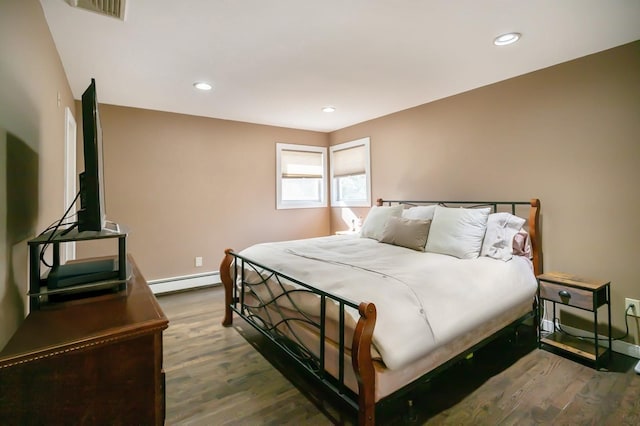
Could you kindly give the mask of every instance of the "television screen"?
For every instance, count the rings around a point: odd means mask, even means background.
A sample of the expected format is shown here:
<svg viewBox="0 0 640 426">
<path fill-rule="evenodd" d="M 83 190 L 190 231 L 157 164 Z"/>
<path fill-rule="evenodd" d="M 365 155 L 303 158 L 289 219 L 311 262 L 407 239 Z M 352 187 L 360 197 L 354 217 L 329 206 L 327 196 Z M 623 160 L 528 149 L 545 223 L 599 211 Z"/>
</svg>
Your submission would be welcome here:
<svg viewBox="0 0 640 426">
<path fill-rule="evenodd" d="M 91 79 L 91 83 L 82 96 L 83 143 L 84 159 L 84 171 L 80 175 L 80 209 L 78 213 L 78 231 L 101 231 L 105 226 L 106 219 L 104 191 L 102 132 L 98 107 L 95 80 Z"/>
</svg>

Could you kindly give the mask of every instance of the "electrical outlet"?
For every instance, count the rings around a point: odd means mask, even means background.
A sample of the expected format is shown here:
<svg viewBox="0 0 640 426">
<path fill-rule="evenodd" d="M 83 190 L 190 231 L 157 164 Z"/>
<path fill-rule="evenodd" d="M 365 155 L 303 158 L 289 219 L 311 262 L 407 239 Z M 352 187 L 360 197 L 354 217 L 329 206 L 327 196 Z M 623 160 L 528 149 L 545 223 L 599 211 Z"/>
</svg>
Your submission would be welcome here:
<svg viewBox="0 0 640 426">
<path fill-rule="evenodd" d="M 625 298 L 625 312 L 629 315 L 640 317 L 640 301 L 636 299 Z M 629 307 L 631 304 L 632 308 L 630 310 Z M 629 309 L 629 311 L 626 310 Z"/>
<path fill-rule="evenodd" d="M 201 257 L 195 257 L 195 267 L 201 267 L 203 264 L 203 258 Z"/>
</svg>

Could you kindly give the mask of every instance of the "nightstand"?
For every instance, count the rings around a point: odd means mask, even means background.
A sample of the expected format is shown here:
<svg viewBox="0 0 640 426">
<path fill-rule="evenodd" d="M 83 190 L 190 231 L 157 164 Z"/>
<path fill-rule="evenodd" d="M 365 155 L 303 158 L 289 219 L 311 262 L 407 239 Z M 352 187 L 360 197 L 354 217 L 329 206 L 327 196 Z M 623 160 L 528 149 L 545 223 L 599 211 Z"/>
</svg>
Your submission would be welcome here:
<svg viewBox="0 0 640 426">
<path fill-rule="evenodd" d="M 553 319 L 555 331 L 556 303 L 591 312 L 593 313 L 594 331 L 593 342 L 577 338 L 561 332 L 555 332 L 544 336 L 540 328 L 538 339 L 540 349 L 545 345 L 551 346 L 594 362 L 596 370 L 600 366 L 603 357 L 608 353 L 609 359 L 611 358 L 611 322 L 610 281 L 595 280 L 558 272 L 551 272 L 538 275 L 539 317 L 541 318 L 545 300 L 552 302 L 553 306 Z M 603 346 L 598 335 L 598 309 L 606 304 L 608 325 L 608 347 Z"/>
</svg>

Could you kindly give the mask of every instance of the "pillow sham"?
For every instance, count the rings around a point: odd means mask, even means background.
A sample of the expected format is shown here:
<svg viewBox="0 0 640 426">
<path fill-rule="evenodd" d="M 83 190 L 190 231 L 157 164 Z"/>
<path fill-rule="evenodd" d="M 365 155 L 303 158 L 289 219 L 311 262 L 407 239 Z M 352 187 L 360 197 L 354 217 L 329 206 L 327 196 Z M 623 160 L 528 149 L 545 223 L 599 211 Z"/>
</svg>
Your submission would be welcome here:
<svg viewBox="0 0 640 426">
<path fill-rule="evenodd" d="M 380 242 L 400 246 L 419 251 L 424 251 L 430 228 L 431 220 L 416 220 L 399 217 L 389 217 L 386 223 Z"/>
<path fill-rule="evenodd" d="M 402 215 L 403 205 L 395 205 L 393 206 L 373 206 L 366 217 L 361 229 L 360 236 L 380 240 L 386 223 L 389 217 L 398 217 Z"/>
<path fill-rule="evenodd" d="M 486 231 L 480 255 L 502 260 L 507 261 L 513 257 L 513 241 L 515 236 L 522 228 L 526 221 L 525 219 L 518 217 L 506 212 L 499 212 L 488 215 Z"/>
<path fill-rule="evenodd" d="M 428 206 L 416 206 L 403 210 L 402 217 L 409 219 L 416 220 L 416 219 L 423 220 L 432 220 L 435 210 L 436 205 L 430 205 Z"/>
<path fill-rule="evenodd" d="M 463 259 L 477 258 L 480 253 L 488 219 L 491 208 L 450 208 L 437 205 L 435 211 L 426 246 L 426 251 L 454 256 Z"/>
</svg>

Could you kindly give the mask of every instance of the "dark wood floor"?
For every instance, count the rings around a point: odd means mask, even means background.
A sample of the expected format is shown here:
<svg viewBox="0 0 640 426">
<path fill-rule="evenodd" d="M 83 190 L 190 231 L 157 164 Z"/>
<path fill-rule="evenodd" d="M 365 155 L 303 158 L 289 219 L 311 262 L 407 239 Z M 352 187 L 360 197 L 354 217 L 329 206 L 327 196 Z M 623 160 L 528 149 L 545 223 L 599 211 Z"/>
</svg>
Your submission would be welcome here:
<svg viewBox="0 0 640 426">
<path fill-rule="evenodd" d="M 571 425 L 593 424 L 602 425 L 640 425 L 640 377 L 632 372 L 636 360 L 616 354 L 607 371 L 597 371 L 585 364 L 536 348 L 531 330 L 524 328 L 516 345 L 506 339 L 497 340 L 475 354 L 472 360 L 459 363 L 442 375 L 423 385 L 401 400 L 389 401 L 378 415 L 378 424 L 475 425 L 529 425 L 538 424 Z M 223 290 L 218 287 L 161 296 L 157 298 L 171 323 L 164 335 L 164 366 L 166 374 L 167 424 L 212 425 L 236 424 L 253 425 L 306 425 L 353 424 L 356 420 L 353 412 L 315 388 L 307 379 L 289 367 L 252 328 L 238 318 L 231 329 L 220 326 L 223 313 Z M 413 401 L 413 410 L 408 409 L 408 399 Z M 290 383 L 289 376 L 296 381 L 297 387 Z"/>
</svg>

